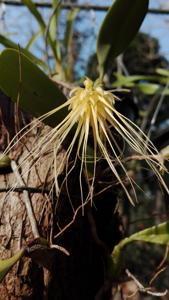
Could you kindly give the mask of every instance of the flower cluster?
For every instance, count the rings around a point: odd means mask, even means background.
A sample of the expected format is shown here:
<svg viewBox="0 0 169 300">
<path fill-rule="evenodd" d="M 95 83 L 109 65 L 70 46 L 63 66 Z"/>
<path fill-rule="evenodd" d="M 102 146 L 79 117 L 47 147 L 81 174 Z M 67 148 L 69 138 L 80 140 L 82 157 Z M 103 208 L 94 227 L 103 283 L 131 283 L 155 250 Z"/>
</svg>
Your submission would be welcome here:
<svg viewBox="0 0 169 300">
<path fill-rule="evenodd" d="M 76 153 L 73 165 L 70 171 L 75 167 L 78 158 L 80 158 L 81 164 L 81 170 L 79 175 L 80 183 L 83 170 L 89 177 L 87 169 L 88 161 L 89 136 L 91 135 L 93 140 L 92 147 L 92 153 L 93 167 L 91 185 L 93 185 L 95 176 L 97 161 L 100 159 L 104 159 L 118 182 L 120 183 L 128 198 L 132 203 L 134 202 L 123 181 L 121 176 L 117 170 L 117 165 L 121 167 L 121 171 L 128 179 L 135 194 L 135 183 L 128 173 L 122 161 L 123 152 L 117 142 L 117 136 L 120 136 L 123 141 L 129 145 L 132 149 L 140 158 L 145 160 L 149 166 L 153 171 L 167 191 L 169 191 L 163 180 L 160 170 L 165 170 L 163 163 L 157 150 L 148 138 L 139 128 L 139 127 L 126 117 L 116 110 L 115 105 L 116 98 L 111 91 L 105 91 L 100 85 L 95 83 L 87 77 L 84 82 L 84 87 L 75 87 L 70 93 L 70 97 L 67 102 L 41 117 L 40 120 L 43 120 L 53 114 L 58 113 L 62 109 L 68 107 L 68 115 L 56 127 L 51 129 L 48 135 L 40 138 L 38 143 L 32 148 L 32 152 L 36 161 L 40 155 L 43 155 L 48 147 L 52 145 L 54 156 L 55 183 L 58 191 L 58 187 L 57 178 L 61 168 L 56 167 L 57 155 L 61 145 L 71 132 L 72 139 L 65 153 L 65 158 L 68 164 L 73 149 L 76 145 Z M 81 183 L 81 194 L 83 198 L 83 187 Z"/>
</svg>

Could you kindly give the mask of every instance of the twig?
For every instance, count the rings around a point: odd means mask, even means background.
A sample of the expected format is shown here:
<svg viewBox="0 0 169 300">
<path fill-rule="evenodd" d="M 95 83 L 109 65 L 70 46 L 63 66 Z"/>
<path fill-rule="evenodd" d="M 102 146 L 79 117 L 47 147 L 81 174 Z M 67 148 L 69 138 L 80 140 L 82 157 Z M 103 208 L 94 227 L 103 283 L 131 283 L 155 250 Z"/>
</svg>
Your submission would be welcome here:
<svg viewBox="0 0 169 300">
<path fill-rule="evenodd" d="M 147 135 L 149 138 L 151 135 L 151 133 L 153 129 L 155 122 L 156 124 L 157 117 L 161 108 L 162 105 L 165 98 L 165 90 L 168 89 L 169 85 L 169 79 L 165 87 L 164 88 L 163 92 L 160 97 L 159 101 L 156 108 L 150 123 L 150 128 Z"/>
<path fill-rule="evenodd" d="M 30 193 L 34 193 L 49 194 L 50 192 L 50 190 L 42 188 L 38 188 L 23 186 L 19 186 L 21 187 L 12 187 L 4 188 L 0 188 L 0 193 L 9 192 L 15 192 L 22 193 L 24 191 L 28 191 Z"/>
<path fill-rule="evenodd" d="M 161 273 L 165 271 L 167 267 L 163 267 L 163 268 L 157 271 L 150 281 L 149 284 L 152 285 L 152 284 L 157 278 Z"/>
<path fill-rule="evenodd" d="M 62 229 L 60 229 L 60 232 L 55 235 L 54 238 L 57 238 L 61 235 L 75 222 L 77 215 L 80 210 L 84 208 L 84 207 L 90 200 L 90 198 L 87 198 L 85 202 L 77 208 L 75 212 L 71 221 Z"/>
<path fill-rule="evenodd" d="M 139 292 L 148 294 L 149 295 L 155 296 L 157 297 L 161 297 L 165 296 L 168 292 L 166 289 L 164 292 L 155 292 L 151 291 L 149 287 L 145 288 L 136 278 L 127 268 L 126 271 L 127 276 L 133 280 L 137 287 Z"/>
<path fill-rule="evenodd" d="M 92 10 L 90 9 L 97 11 L 106 11 L 110 8 L 109 7 L 108 5 L 97 5 L 79 4 L 73 3 L 69 2 L 71 3 L 63 3 L 61 8 L 67 10 L 75 8 L 78 8 L 82 10 Z M 23 2 L 21 2 L 17 0 L 5 0 L 0 2 L 3 3 L 7 5 L 16 6 L 24 6 Z M 167 9 L 158 9 L 150 8 L 148 11 L 148 13 L 155 14 L 169 14 L 169 10 Z M 34 2 L 35 5 L 40 8 L 50 8 L 52 7 L 52 3 L 45 1 L 47 2 Z"/>
<path fill-rule="evenodd" d="M 56 249 L 64 253 L 65 255 L 70 256 L 69 250 L 68 252 L 64 247 L 54 244 L 51 244 L 50 247 L 52 249 Z"/>
<path fill-rule="evenodd" d="M 169 248 L 167 245 L 166 248 L 163 259 L 162 260 L 158 266 L 157 265 L 156 271 L 154 275 L 151 279 L 149 283 L 151 286 L 152 284 L 161 273 L 166 270 L 167 267 L 165 266 L 164 265 L 168 257 L 169 249 Z"/>
<path fill-rule="evenodd" d="M 27 213 L 30 223 L 33 235 L 35 239 L 40 237 L 38 230 L 36 221 L 33 209 L 32 204 L 30 200 L 28 191 L 24 190 L 23 193 L 23 198 L 22 198 L 26 208 Z M 18 167 L 15 161 L 12 160 L 11 163 L 11 167 L 20 185 L 25 185 L 24 181 L 21 176 L 18 170 Z"/>
<path fill-rule="evenodd" d="M 149 155 L 145 155 L 144 157 L 140 155 L 132 155 L 127 157 L 121 160 L 124 162 L 132 161 L 132 160 L 136 161 L 136 160 L 140 161 L 151 158 L 156 159 L 157 159 L 157 162 L 159 158 L 160 158 L 164 160 L 168 160 L 169 159 L 164 156 L 166 155 L 164 155 L 160 153 L 160 154 Z"/>
<path fill-rule="evenodd" d="M 166 248 L 163 259 L 162 260 L 159 265 L 158 264 L 157 270 L 160 270 L 166 261 L 168 257 L 169 251 L 169 246 L 166 246 Z"/>
<path fill-rule="evenodd" d="M 141 126 L 141 130 L 144 132 L 146 130 L 147 126 L 148 122 L 149 123 L 152 113 L 153 115 L 153 111 L 154 111 L 158 101 L 159 101 L 159 95 L 157 94 L 153 96 L 147 108 L 146 109 L 146 114 L 143 118 Z"/>
<path fill-rule="evenodd" d="M 64 87 L 69 90 L 73 89 L 74 87 L 75 89 L 75 85 L 62 81 L 63 80 L 53 79 L 52 77 L 50 78 L 57 86 L 60 85 L 63 87 Z"/>
</svg>

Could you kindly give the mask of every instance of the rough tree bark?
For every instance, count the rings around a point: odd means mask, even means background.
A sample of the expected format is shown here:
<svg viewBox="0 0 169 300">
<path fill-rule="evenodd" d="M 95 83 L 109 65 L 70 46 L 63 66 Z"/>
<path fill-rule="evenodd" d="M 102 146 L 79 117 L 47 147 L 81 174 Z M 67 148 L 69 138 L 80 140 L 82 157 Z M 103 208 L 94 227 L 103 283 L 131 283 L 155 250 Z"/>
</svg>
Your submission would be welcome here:
<svg viewBox="0 0 169 300">
<path fill-rule="evenodd" d="M 47 193 L 54 177 L 50 167 L 52 158 L 50 151 L 38 162 L 37 167 L 32 167 L 30 172 L 24 171 L 30 167 L 30 162 L 25 166 L 19 170 L 26 186 L 35 188 L 38 191 L 29 192 L 29 197 L 31 201 L 39 231 L 41 236 L 50 240 L 53 236 L 53 243 L 63 246 L 70 252 L 70 256 L 66 256 L 63 252 L 55 251 L 50 268 L 50 272 L 31 258 L 25 257 L 15 265 L 0 285 L 0 300 L 46 300 L 87 300 L 100 299 L 110 300 L 111 296 L 110 289 L 99 296 L 99 290 L 101 291 L 106 279 L 105 275 L 107 259 L 115 244 L 120 240 L 121 236 L 119 216 L 115 211 L 117 202 L 114 192 L 110 189 L 103 193 L 99 193 L 103 187 L 98 184 L 97 189 L 98 195 L 94 197 L 94 204 L 92 208 L 89 202 L 85 208 L 83 216 L 82 210 L 77 208 L 81 205 L 80 193 L 77 181 L 77 169 L 74 170 L 69 179 L 69 191 L 71 195 L 73 203 L 74 211 L 72 209 L 66 189 L 64 186 L 56 210 L 56 195 Z M 6 258 L 11 256 L 22 247 L 29 243 L 34 239 L 29 218 L 24 203 L 24 194 L 22 189 L 18 192 L 9 190 L 17 181 L 16 174 L 10 170 L 5 170 L 1 169 L 0 184 L 0 258 Z M 1 112 L 0 151 L 3 151 L 9 141 L 15 133 L 16 123 L 16 118 L 14 118 L 14 106 L 7 97 L 1 94 L 0 102 Z M 29 137 L 24 140 L 11 151 L 10 156 L 18 165 L 21 164 L 23 158 L 31 149 L 31 145 L 37 142 L 39 132 L 46 135 L 50 128 L 44 127 L 38 129 L 31 133 Z M 58 158 L 58 165 L 63 160 L 63 149 Z M 20 117 L 20 126 L 22 126 L 28 121 Z M 66 230 L 62 230 L 69 223 L 71 224 Z M 63 172 L 61 179 L 65 176 Z"/>
</svg>

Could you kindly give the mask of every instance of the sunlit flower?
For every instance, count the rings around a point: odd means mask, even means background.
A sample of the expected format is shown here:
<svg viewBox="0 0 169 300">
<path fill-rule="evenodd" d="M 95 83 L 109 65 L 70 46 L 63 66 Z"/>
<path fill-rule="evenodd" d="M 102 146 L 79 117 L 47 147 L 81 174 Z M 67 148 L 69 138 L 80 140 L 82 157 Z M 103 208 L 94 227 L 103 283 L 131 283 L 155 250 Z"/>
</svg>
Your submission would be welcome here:
<svg viewBox="0 0 169 300">
<path fill-rule="evenodd" d="M 123 151 L 118 144 L 117 135 L 131 147 L 135 154 L 144 159 L 167 191 L 169 191 L 163 180 L 159 170 L 166 170 L 158 152 L 152 143 L 143 132 L 139 129 L 137 125 L 117 111 L 115 107 L 115 102 L 118 98 L 113 95 L 111 91 L 105 91 L 100 85 L 95 83 L 87 77 L 84 82 L 84 87 L 75 87 L 70 93 L 70 97 L 67 102 L 46 114 L 39 119 L 41 121 L 53 114 L 58 113 L 62 109 L 68 107 L 68 113 L 64 120 L 55 127 L 51 129 L 47 136 L 40 137 L 38 144 L 33 147 L 31 152 L 36 160 L 51 146 L 53 150 L 54 156 L 55 183 L 57 192 L 59 188 L 57 178 L 63 166 L 61 163 L 60 168 L 56 167 L 57 156 L 60 146 L 71 132 L 71 141 L 65 152 L 65 159 L 68 165 L 72 151 L 76 146 L 76 154 L 74 158 L 74 163 L 68 172 L 70 173 L 79 158 L 81 165 L 79 175 L 79 179 L 82 200 L 83 198 L 82 173 L 86 175 L 88 181 L 92 189 L 94 186 L 94 180 L 96 173 L 97 162 L 101 159 L 106 161 L 113 175 L 121 185 L 128 198 L 132 203 L 134 202 L 125 185 L 120 174 L 126 175 L 135 194 L 135 182 L 129 176 L 127 171 L 122 162 Z M 93 171 L 89 174 L 88 168 L 89 160 L 92 160 Z M 92 146 L 92 155 L 88 156 L 89 150 Z M 119 165 L 122 172 L 118 173 Z M 89 137 L 92 136 L 92 143 Z M 33 122 L 32 127 L 36 126 Z"/>
</svg>

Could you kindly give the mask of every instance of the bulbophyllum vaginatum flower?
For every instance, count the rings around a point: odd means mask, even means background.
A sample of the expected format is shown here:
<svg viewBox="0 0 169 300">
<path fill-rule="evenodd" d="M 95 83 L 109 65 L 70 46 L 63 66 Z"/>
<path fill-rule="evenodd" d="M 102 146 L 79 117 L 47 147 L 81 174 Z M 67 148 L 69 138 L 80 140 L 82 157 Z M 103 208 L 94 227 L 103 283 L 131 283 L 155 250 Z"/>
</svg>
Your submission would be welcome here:
<svg viewBox="0 0 169 300">
<path fill-rule="evenodd" d="M 113 175 L 121 185 L 131 203 L 134 202 L 117 170 L 120 166 L 123 174 L 127 177 L 135 194 L 135 182 L 130 178 L 126 169 L 122 162 L 123 151 L 118 144 L 117 134 L 132 148 L 133 152 L 146 161 L 166 190 L 168 189 L 161 175 L 161 170 L 166 170 L 156 148 L 148 138 L 139 128 L 139 127 L 126 117 L 116 110 L 115 103 L 117 99 L 111 91 L 105 91 L 102 86 L 94 82 L 87 77 L 84 82 L 84 87 L 75 87 L 70 93 L 70 98 L 62 105 L 42 116 L 39 120 L 42 121 L 46 118 L 56 113 L 66 107 L 68 108 L 68 115 L 56 127 L 51 129 L 47 136 L 40 137 L 38 144 L 33 147 L 31 152 L 36 159 L 45 152 L 49 145 L 52 145 L 54 157 L 54 174 L 56 187 L 58 191 L 58 187 L 57 178 L 60 170 L 56 166 L 56 158 L 61 145 L 68 136 L 70 132 L 73 132 L 71 141 L 66 149 L 65 158 L 68 165 L 70 156 L 76 146 L 76 154 L 74 158 L 73 166 L 68 170 L 69 174 L 76 164 L 78 158 L 81 162 L 81 166 L 79 174 L 79 179 L 82 199 L 83 198 L 82 171 L 89 177 L 87 167 L 89 159 L 88 155 L 89 139 L 89 133 L 92 137 L 92 161 L 93 170 L 92 173 L 93 178 L 90 182 L 92 189 L 93 187 L 97 163 L 101 159 L 106 161 Z M 31 128 L 37 125 L 33 121 Z"/>
</svg>

